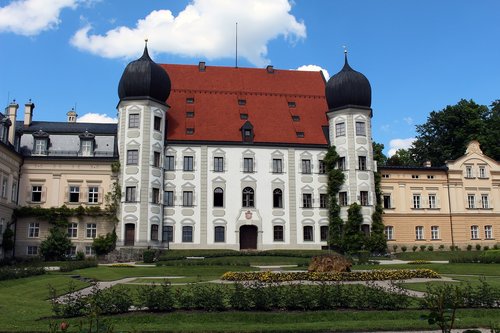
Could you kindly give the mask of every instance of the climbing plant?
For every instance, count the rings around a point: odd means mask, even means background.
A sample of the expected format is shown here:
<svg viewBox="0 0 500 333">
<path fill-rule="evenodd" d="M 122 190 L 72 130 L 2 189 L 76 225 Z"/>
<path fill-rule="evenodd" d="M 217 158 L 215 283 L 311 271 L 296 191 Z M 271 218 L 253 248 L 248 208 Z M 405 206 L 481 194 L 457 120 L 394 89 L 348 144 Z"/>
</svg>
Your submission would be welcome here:
<svg viewBox="0 0 500 333">
<path fill-rule="evenodd" d="M 343 222 L 340 216 L 340 207 L 337 198 L 338 193 L 344 181 L 344 175 L 342 171 L 337 168 L 337 164 L 339 157 L 333 144 L 329 148 L 324 160 L 325 165 L 328 178 L 328 204 L 329 214 L 328 245 L 331 250 L 341 251 L 342 238 Z"/>
<path fill-rule="evenodd" d="M 383 200 L 381 186 L 381 175 L 378 170 L 374 171 L 375 193 L 375 209 L 372 215 L 371 235 L 367 240 L 367 248 L 372 252 L 381 253 L 385 253 L 387 248 L 387 241 L 384 233 L 383 214 Z M 384 165 L 387 159 L 383 153 L 384 145 L 373 142 L 374 159 L 378 165 Z"/>
<path fill-rule="evenodd" d="M 348 219 L 345 225 L 344 229 L 344 233 L 342 241 L 342 248 L 343 252 L 354 253 L 364 249 L 365 245 L 365 236 L 361 230 L 361 226 L 363 222 L 363 216 L 361 212 L 361 206 L 355 202 L 356 203 L 351 204 L 348 210 Z"/>
</svg>

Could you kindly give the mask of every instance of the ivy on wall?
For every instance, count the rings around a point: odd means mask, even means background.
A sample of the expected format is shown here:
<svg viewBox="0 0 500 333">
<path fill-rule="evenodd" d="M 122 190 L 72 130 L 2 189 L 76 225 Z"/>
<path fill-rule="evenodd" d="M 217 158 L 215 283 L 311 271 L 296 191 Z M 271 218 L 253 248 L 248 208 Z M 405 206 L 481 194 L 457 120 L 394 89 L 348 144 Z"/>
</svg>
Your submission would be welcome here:
<svg viewBox="0 0 500 333">
<path fill-rule="evenodd" d="M 344 175 L 342 171 L 337 168 L 337 164 L 339 156 L 334 145 L 328 147 L 328 151 L 324 159 L 324 161 L 328 178 L 328 202 L 329 214 L 328 245 L 331 250 L 341 251 L 343 232 L 343 221 L 340 217 L 340 207 L 337 200 L 337 196 L 344 181 Z"/>
</svg>

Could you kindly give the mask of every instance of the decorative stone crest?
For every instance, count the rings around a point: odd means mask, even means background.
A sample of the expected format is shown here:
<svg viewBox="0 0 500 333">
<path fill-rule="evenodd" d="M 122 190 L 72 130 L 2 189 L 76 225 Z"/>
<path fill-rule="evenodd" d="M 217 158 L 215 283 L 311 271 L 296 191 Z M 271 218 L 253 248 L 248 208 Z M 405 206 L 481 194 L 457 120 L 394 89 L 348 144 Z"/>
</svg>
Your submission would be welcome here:
<svg viewBox="0 0 500 333">
<path fill-rule="evenodd" d="M 476 153 L 482 155 L 483 153 L 481 149 L 480 150 L 480 145 L 478 141 L 474 140 L 468 144 L 466 151 L 467 156 L 468 155 L 474 153 Z"/>
<path fill-rule="evenodd" d="M 253 215 L 251 211 L 249 210 L 245 212 L 245 218 L 248 220 L 252 219 L 252 215 Z"/>
</svg>

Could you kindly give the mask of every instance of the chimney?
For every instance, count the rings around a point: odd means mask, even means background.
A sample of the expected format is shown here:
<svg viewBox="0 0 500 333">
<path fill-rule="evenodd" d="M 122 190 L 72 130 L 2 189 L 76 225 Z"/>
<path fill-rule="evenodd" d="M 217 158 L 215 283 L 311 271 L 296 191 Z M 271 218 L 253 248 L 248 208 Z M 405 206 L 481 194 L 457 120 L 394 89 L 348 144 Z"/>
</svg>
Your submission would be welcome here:
<svg viewBox="0 0 500 333">
<path fill-rule="evenodd" d="M 32 123 L 33 111 L 35 107 L 35 105 L 30 99 L 28 103 L 25 104 L 24 119 L 24 127 L 29 127 L 31 124 Z"/>
<path fill-rule="evenodd" d="M 68 113 L 67 111 L 67 119 L 68 123 L 76 123 L 76 120 L 78 116 L 76 113 L 76 112 L 73 107 Z"/>
<path fill-rule="evenodd" d="M 14 146 L 15 140 L 16 123 L 17 111 L 19 106 L 15 101 L 11 102 L 7 108 L 7 115 L 8 117 L 11 122 L 11 126 L 9 130 L 8 139 L 9 142 Z"/>
<path fill-rule="evenodd" d="M 426 167 L 431 167 L 432 166 L 431 161 L 427 160 L 428 161 L 425 161 L 423 166 Z"/>
</svg>

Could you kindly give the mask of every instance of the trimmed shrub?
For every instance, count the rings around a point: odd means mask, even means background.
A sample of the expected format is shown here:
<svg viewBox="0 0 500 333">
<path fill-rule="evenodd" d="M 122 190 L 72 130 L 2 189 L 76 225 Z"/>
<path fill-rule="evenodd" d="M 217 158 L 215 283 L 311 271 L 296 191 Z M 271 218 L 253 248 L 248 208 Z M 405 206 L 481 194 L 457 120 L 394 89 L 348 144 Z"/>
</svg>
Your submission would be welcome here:
<svg viewBox="0 0 500 333">
<path fill-rule="evenodd" d="M 407 250 L 407 246 L 402 246 L 401 248 L 402 252 L 406 252 Z"/>
<path fill-rule="evenodd" d="M 469 244 L 467 246 L 467 251 L 471 251 L 472 250 L 472 246 L 473 245 Z"/>
<path fill-rule="evenodd" d="M 5 280 L 16 279 L 45 274 L 45 271 L 43 267 L 17 267 L 15 266 L 11 267 L 8 266 L 0 268 L 0 281 Z"/>
<path fill-rule="evenodd" d="M 145 250 L 143 253 L 143 262 L 146 263 L 153 263 L 155 260 L 156 255 L 156 251 L 152 250 Z"/>
<path fill-rule="evenodd" d="M 434 249 L 435 248 L 431 245 L 430 245 L 426 248 L 428 248 L 428 251 L 433 251 Z"/>
<path fill-rule="evenodd" d="M 144 285 L 139 288 L 138 293 L 139 306 L 147 308 L 149 311 L 158 312 L 168 312 L 173 310 L 174 306 L 174 301 L 172 289 L 170 283 L 165 281 L 160 285 Z"/>
<path fill-rule="evenodd" d="M 480 244 L 476 244 L 475 247 L 477 251 L 480 251 L 481 249 L 481 245 Z"/>
<path fill-rule="evenodd" d="M 83 261 L 67 261 L 59 263 L 60 271 L 63 272 L 70 272 L 74 270 L 83 269 L 93 267 L 97 267 L 98 265 L 97 261 L 95 260 L 85 260 Z"/>
<path fill-rule="evenodd" d="M 420 251 L 425 251 L 425 250 L 427 246 L 425 245 L 420 245 Z"/>
<path fill-rule="evenodd" d="M 412 247 L 412 251 L 415 252 L 416 252 L 416 251 L 418 248 L 419 247 L 415 245 Z"/>
<path fill-rule="evenodd" d="M 445 247 L 442 243 L 441 245 L 439 245 L 438 249 L 441 251 L 443 251 Z"/>
</svg>

